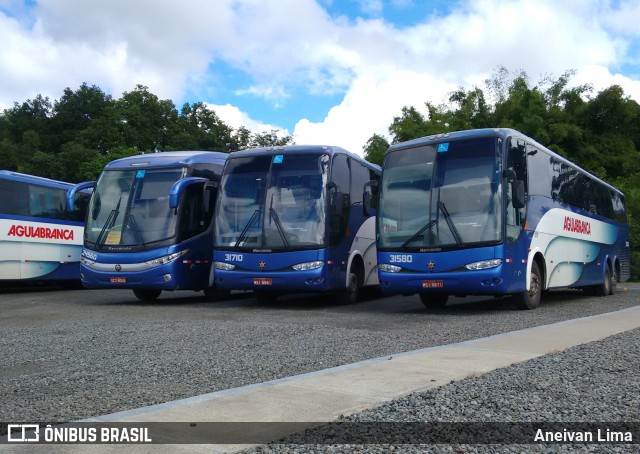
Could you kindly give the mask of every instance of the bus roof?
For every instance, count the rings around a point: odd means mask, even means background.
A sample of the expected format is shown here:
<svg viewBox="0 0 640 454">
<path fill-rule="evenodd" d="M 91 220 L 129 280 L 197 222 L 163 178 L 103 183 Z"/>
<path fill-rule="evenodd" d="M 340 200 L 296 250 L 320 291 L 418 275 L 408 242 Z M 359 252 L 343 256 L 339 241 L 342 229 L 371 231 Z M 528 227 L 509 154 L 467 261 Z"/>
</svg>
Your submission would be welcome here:
<svg viewBox="0 0 640 454">
<path fill-rule="evenodd" d="M 6 170 L 0 170 L 0 178 L 8 180 L 16 181 L 25 183 L 38 184 L 44 186 L 52 187 L 67 190 L 73 187 L 74 184 L 32 175 L 25 174 L 17 172 Z"/>
<path fill-rule="evenodd" d="M 487 137 L 499 137 L 505 139 L 512 136 L 520 137 L 521 138 L 553 157 L 559 161 L 572 167 L 611 189 L 623 195 L 622 192 L 584 169 L 531 138 L 514 129 L 508 128 L 486 128 L 482 129 L 478 129 L 458 131 L 432 135 L 392 145 L 387 151 L 387 154 L 402 149 L 408 148 L 451 140 L 457 140 L 470 138 Z"/>
<path fill-rule="evenodd" d="M 338 153 L 343 153 L 373 169 L 379 171 L 382 169 L 378 165 L 371 163 L 355 153 L 350 152 L 340 147 L 335 146 L 315 145 L 287 145 L 289 146 L 271 147 L 264 147 L 248 149 L 231 153 L 230 155 L 230 159 L 238 157 L 256 156 L 262 154 L 281 154 L 304 153 L 327 153 L 331 155 Z"/>
<path fill-rule="evenodd" d="M 105 166 L 104 170 L 127 169 L 133 167 L 137 168 L 160 167 L 177 167 L 186 165 L 204 163 L 223 164 L 229 155 L 227 153 L 208 151 L 172 151 L 170 152 L 163 152 L 144 154 L 132 156 L 115 160 L 109 163 Z"/>
</svg>

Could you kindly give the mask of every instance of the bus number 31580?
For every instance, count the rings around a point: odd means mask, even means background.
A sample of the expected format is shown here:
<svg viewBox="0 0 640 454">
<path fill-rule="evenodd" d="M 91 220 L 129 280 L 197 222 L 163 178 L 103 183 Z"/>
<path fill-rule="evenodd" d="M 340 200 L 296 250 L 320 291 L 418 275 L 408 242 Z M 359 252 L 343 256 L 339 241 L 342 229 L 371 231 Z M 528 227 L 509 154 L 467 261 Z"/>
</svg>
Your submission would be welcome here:
<svg viewBox="0 0 640 454">
<path fill-rule="evenodd" d="M 412 263 L 413 256 L 412 255 L 400 254 L 392 254 L 394 255 L 390 255 L 390 262 L 393 263 Z"/>
</svg>

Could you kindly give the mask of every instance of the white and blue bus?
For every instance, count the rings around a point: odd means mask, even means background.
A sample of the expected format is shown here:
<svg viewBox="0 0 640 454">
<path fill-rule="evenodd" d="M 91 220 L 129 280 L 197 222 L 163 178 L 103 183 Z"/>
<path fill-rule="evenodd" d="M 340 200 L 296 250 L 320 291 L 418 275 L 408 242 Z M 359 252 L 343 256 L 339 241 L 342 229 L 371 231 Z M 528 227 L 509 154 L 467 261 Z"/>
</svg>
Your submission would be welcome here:
<svg viewBox="0 0 640 454">
<path fill-rule="evenodd" d="M 630 277 L 630 248 L 624 194 L 528 137 L 512 129 L 481 129 L 431 136 L 393 145 L 386 154 L 380 192 L 377 229 L 379 276 L 382 291 L 386 293 L 418 294 L 427 307 L 443 307 L 450 295 L 514 295 L 518 308 L 531 309 L 538 307 L 543 290 L 558 288 L 581 288 L 590 293 L 605 295 L 614 293 L 617 283 Z"/>
<path fill-rule="evenodd" d="M 360 287 L 377 285 L 375 242 L 375 216 L 364 208 L 371 195 L 365 188 L 370 180 L 379 180 L 380 167 L 340 148 L 323 146 L 288 146 L 280 148 L 261 148 L 233 153 L 225 165 L 216 212 L 214 248 L 215 282 L 218 288 L 228 290 L 253 290 L 259 301 L 274 301 L 279 294 L 309 292 L 336 292 L 338 302 L 356 302 Z"/>
<path fill-rule="evenodd" d="M 81 280 L 85 288 L 129 288 L 141 300 L 154 300 L 165 290 L 204 290 L 207 297 L 216 298 L 216 292 L 212 285 L 213 276 L 211 262 L 212 236 L 212 223 L 217 187 L 227 154 L 217 152 L 195 151 L 180 151 L 138 155 L 113 161 L 106 165 L 100 176 L 89 204 L 81 263 Z"/>
<path fill-rule="evenodd" d="M 35 281 L 66 281 L 71 284 L 79 284 L 80 274 L 80 259 L 85 215 L 90 193 L 85 190 L 75 192 L 71 209 L 67 209 L 67 194 L 74 188 L 73 184 L 0 169 L 0 283 L 27 283 Z"/>
</svg>

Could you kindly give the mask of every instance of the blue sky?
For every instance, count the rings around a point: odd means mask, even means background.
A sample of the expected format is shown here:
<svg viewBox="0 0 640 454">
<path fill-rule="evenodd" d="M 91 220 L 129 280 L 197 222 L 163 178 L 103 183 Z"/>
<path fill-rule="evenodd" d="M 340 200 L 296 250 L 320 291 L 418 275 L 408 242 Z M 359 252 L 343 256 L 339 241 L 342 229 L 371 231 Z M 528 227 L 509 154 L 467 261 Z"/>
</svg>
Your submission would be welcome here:
<svg viewBox="0 0 640 454">
<path fill-rule="evenodd" d="M 245 126 L 255 131 L 277 128 L 293 135 L 296 143 L 336 144 L 359 154 L 372 133 L 387 134 L 389 124 L 405 104 L 423 108 L 426 100 L 439 105 L 453 89 L 482 87 L 500 65 L 513 72 L 525 70 L 534 83 L 548 75 L 557 77 L 569 70 L 575 70 L 572 84 L 592 83 L 595 92 L 616 83 L 622 86 L 626 94 L 640 102 L 640 0 L 461 0 L 457 1 L 377 0 L 112 0 L 92 3 L 85 0 L 0 0 L 0 109 L 41 94 L 57 100 L 66 86 L 75 89 L 84 82 L 96 85 L 116 98 L 142 83 L 162 99 L 171 99 L 178 108 L 185 102 L 206 102 L 232 127 Z"/>
</svg>

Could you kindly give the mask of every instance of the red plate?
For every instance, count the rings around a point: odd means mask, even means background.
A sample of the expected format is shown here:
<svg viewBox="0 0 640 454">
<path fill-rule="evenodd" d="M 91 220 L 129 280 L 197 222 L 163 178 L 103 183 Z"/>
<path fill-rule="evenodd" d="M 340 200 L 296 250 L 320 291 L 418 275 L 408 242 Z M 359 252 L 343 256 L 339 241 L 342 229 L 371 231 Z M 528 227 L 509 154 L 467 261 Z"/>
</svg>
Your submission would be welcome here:
<svg viewBox="0 0 640 454">
<path fill-rule="evenodd" d="M 422 283 L 422 288 L 429 289 L 439 288 L 443 288 L 444 284 L 442 280 L 423 280 Z"/>
<path fill-rule="evenodd" d="M 110 277 L 110 282 L 116 284 L 121 284 L 126 283 L 126 277 Z"/>
<path fill-rule="evenodd" d="M 254 278 L 253 280 L 253 284 L 257 286 L 268 286 L 272 285 L 272 279 L 270 278 Z"/>
</svg>

